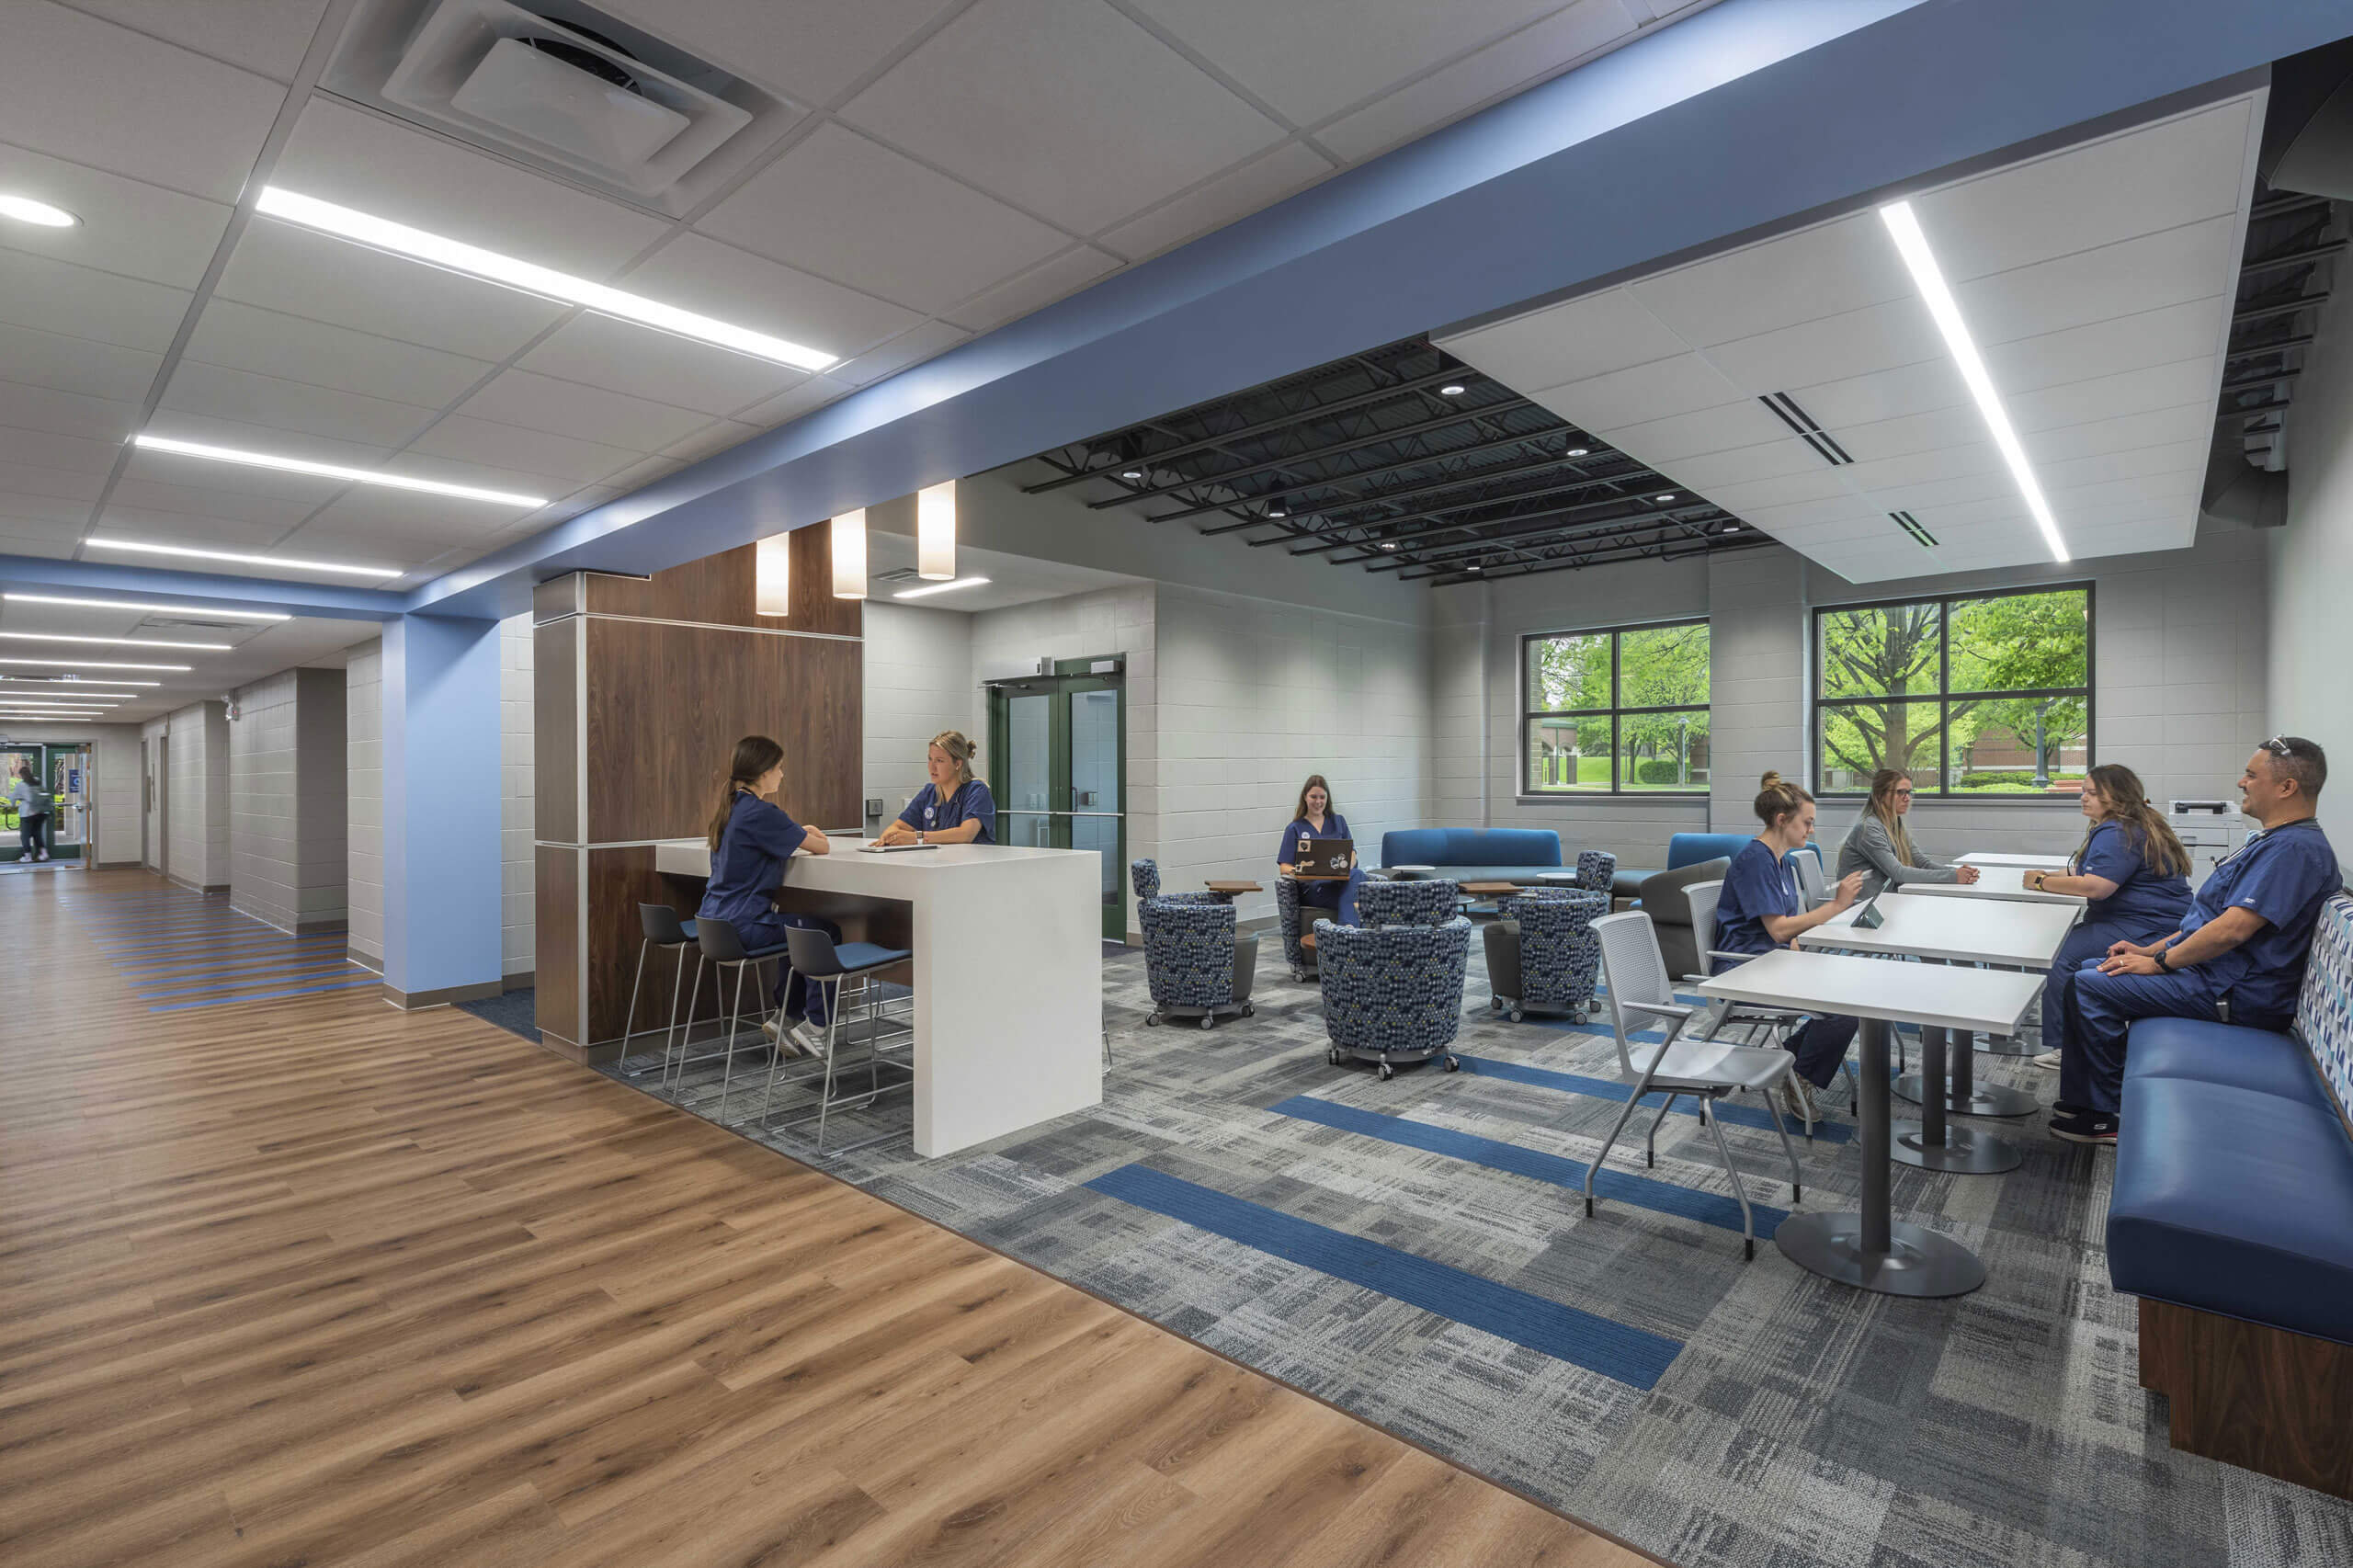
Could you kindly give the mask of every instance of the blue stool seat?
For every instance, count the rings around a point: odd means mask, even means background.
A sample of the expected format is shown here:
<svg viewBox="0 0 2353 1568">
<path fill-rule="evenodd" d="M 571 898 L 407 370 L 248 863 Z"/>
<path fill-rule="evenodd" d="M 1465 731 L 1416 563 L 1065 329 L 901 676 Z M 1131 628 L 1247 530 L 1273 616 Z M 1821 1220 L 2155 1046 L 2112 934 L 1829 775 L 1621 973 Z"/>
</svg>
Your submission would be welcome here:
<svg viewBox="0 0 2353 1568">
<path fill-rule="evenodd" d="M 2271 1095 L 2325 1110 L 2332 1105 L 2313 1066 L 2308 1051 L 2294 1039 L 2280 1032 L 2169 1017 L 2142 1020 L 2132 1027 L 2129 1047 L 2131 1076 L 2187 1080 Z"/>
<path fill-rule="evenodd" d="M 903 960 L 912 957 L 910 949 L 892 949 L 868 942 L 849 942 L 836 945 L 835 949 L 837 960 L 845 971 L 853 971 Z"/>
<path fill-rule="evenodd" d="M 690 941 L 698 939 L 698 930 L 696 919 L 691 918 L 682 918 L 679 922 L 679 926 L 686 939 Z"/>
</svg>

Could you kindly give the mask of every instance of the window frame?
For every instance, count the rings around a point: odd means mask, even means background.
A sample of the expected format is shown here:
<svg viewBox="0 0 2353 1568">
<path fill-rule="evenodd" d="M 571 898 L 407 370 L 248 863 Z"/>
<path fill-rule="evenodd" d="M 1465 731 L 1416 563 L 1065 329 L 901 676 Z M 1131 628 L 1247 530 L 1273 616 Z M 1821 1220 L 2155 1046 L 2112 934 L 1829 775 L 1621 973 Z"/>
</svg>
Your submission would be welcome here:
<svg viewBox="0 0 2353 1568">
<path fill-rule="evenodd" d="M 1694 713 L 1707 721 L 1712 736 L 1712 670 L 1707 702 L 1630 706 L 1623 703 L 1622 639 L 1624 634 L 1691 626 L 1710 627 L 1711 658 L 1712 654 L 1711 617 L 1698 615 L 1577 628 L 1563 628 L 1519 633 L 1518 640 L 1518 678 L 1519 705 L 1516 799 L 1527 802 L 1611 799 L 1704 801 L 1711 790 L 1706 783 L 1686 788 L 1627 788 L 1622 780 L 1620 720 L 1629 715 Z M 1552 640 L 1608 636 L 1610 654 L 1609 706 L 1597 709 L 1535 710 L 1531 706 L 1529 644 Z M 1608 790 L 1582 788 L 1541 789 L 1530 781 L 1530 728 L 1538 720 L 1561 719 L 1606 720 L 1610 727 L 1610 778 Z"/>
<path fill-rule="evenodd" d="M 1934 705 L 1939 715 L 1936 772 L 1938 789 L 1915 791 L 1915 801 L 2033 806 L 2072 805 L 2070 798 L 2042 793 L 1954 790 L 1947 786 L 1952 776 L 1949 708 L 1955 700 L 2010 700 L 2039 698 L 2080 698 L 2085 704 L 2085 770 L 2097 765 L 2097 583 L 2086 579 L 1987 590 L 1897 597 L 1815 605 L 1810 621 L 1807 657 L 1810 667 L 1806 743 L 1811 756 L 1811 782 L 1814 793 L 1823 800 L 1867 800 L 1869 789 L 1839 790 L 1825 786 L 1824 717 L 1826 710 L 1899 701 Z M 2085 681 L 2082 686 L 1991 690 L 1951 690 L 1951 631 L 1954 606 L 1997 599 L 2080 591 L 2086 597 Z M 1890 693 L 1859 697 L 1825 697 L 1823 628 L 1825 616 L 1923 605 L 1938 606 L 1938 650 L 1935 690 L 1919 694 Z"/>
</svg>

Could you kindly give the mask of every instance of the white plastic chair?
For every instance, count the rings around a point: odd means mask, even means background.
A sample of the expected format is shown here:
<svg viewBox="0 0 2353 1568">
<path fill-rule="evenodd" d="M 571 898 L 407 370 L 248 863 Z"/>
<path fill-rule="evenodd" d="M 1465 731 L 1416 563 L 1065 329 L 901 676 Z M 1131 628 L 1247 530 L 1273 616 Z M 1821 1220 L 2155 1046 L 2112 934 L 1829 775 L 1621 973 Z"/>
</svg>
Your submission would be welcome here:
<svg viewBox="0 0 2353 1568">
<path fill-rule="evenodd" d="M 1655 1131 L 1677 1098 L 1688 1094 L 1698 1099 L 1700 1118 L 1711 1131 L 1744 1215 L 1745 1256 L 1755 1257 L 1753 1213 L 1711 1102 L 1738 1089 L 1758 1089 L 1771 1115 L 1790 1164 L 1793 1203 L 1802 1198 L 1802 1171 L 1772 1095 L 1795 1063 L 1785 1050 L 1679 1038 L 1695 1009 L 1677 1004 L 1649 915 L 1640 910 L 1597 918 L 1592 928 L 1600 939 L 1602 966 L 1620 1064 L 1620 1078 L 1632 1088 L 1606 1142 L 1588 1167 L 1584 1191 L 1586 1216 L 1594 1214 L 1594 1178 L 1637 1106 L 1648 1093 L 1664 1090 L 1668 1096 L 1651 1125 L 1645 1163 L 1654 1165 Z M 1659 1022 L 1667 1025 L 1664 1042 L 1636 1041 L 1631 1036 Z"/>
<path fill-rule="evenodd" d="M 1736 963 L 1748 961 L 1758 955 L 1728 952 L 1713 949 L 1715 916 L 1722 883 L 1718 881 L 1687 887 L 1695 942 L 1703 962 L 1711 964 L 1719 959 Z M 1753 1028 L 1749 1043 L 1754 1043 L 1754 1028 L 1761 1026 L 1781 1034 L 1794 1031 L 1808 1016 L 1801 1012 L 1768 1009 L 1734 1004 L 1728 1008 L 1720 1027 L 1745 1024 Z M 1859 1082 L 1850 1058 L 1840 1062 L 1849 1080 L 1851 1105 L 1859 1098 Z M 1810 1118 L 1805 1123 L 1807 1136 L 1811 1141 L 1814 1123 Z M 1813 863 L 1811 857 L 1800 856 L 1799 865 Z M 1902 1054 L 1901 1035 L 1897 1034 L 1898 1049 Z M 1686 979 L 1696 982 L 1704 976 L 1690 976 Z"/>
<path fill-rule="evenodd" d="M 1819 848 L 1813 845 L 1806 845 L 1789 856 L 1789 862 L 1796 870 L 1802 899 L 1808 910 L 1818 907 L 1828 900 L 1830 893 Z"/>
</svg>

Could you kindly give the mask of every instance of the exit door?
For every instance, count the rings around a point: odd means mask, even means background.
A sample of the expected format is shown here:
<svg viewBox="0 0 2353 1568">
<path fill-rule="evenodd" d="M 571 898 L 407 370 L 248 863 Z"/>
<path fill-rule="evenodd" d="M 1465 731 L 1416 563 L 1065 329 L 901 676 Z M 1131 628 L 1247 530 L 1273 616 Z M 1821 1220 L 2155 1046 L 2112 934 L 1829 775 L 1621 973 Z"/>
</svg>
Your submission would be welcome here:
<svg viewBox="0 0 2353 1568">
<path fill-rule="evenodd" d="M 1109 940 L 1124 938 L 1124 680 L 1119 674 L 1062 674 L 994 682 L 990 688 L 991 787 L 998 804 L 998 836 L 1005 845 L 1091 850 L 1099 857 L 1103 935 Z M 1099 661 L 1063 661 L 1080 669 Z"/>
</svg>

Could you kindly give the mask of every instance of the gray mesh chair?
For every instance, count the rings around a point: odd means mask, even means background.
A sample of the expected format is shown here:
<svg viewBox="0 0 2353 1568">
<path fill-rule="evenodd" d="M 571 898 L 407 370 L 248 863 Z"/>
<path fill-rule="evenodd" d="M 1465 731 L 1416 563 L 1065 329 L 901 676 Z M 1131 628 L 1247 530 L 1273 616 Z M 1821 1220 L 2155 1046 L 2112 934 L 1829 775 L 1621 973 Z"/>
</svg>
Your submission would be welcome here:
<svg viewBox="0 0 2353 1568">
<path fill-rule="evenodd" d="M 1745 1255 L 1755 1257 L 1753 1213 L 1711 1104 L 1733 1091 L 1759 1090 L 1782 1142 L 1790 1166 L 1792 1202 L 1802 1199 L 1802 1172 L 1772 1095 L 1795 1062 L 1785 1050 L 1680 1037 L 1696 1009 L 1677 1004 L 1647 913 L 1631 911 L 1595 919 L 1620 1079 L 1631 1088 L 1601 1149 L 1588 1166 L 1584 1189 L 1586 1213 L 1594 1214 L 1594 1178 L 1636 1108 L 1653 1092 L 1666 1093 L 1646 1138 L 1646 1165 L 1654 1165 L 1655 1131 L 1677 1099 L 1690 1095 L 1698 1103 L 1700 1119 L 1710 1131 L 1744 1216 Z M 1663 1024 L 1666 1038 L 1655 1042 L 1632 1038 Z"/>
<path fill-rule="evenodd" d="M 726 920 L 709 919 L 697 922 L 697 939 L 703 960 L 719 970 L 719 983 L 723 987 L 725 971 L 732 969 L 736 972 L 733 1006 L 725 1008 L 728 1023 L 722 1076 L 722 1094 L 715 1118 L 724 1125 L 742 1007 L 745 976 L 766 965 L 782 964 L 789 950 L 782 945 L 747 950 L 737 929 Z M 756 992 L 755 1000 L 760 1013 L 764 1017 L 769 988 Z M 695 1003 L 690 1001 L 687 1027 L 690 1040 Z M 682 1060 L 677 1071 L 677 1084 L 682 1087 L 685 1063 Z M 763 1036 L 755 1036 L 762 1046 L 767 1043 Z"/>
</svg>

